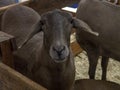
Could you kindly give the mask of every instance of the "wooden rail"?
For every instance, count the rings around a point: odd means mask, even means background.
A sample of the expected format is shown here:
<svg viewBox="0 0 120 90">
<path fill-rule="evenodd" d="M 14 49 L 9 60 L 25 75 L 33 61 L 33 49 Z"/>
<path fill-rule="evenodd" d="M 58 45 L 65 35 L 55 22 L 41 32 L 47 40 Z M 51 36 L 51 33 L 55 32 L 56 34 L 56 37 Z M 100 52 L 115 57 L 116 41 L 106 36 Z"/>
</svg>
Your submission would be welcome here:
<svg viewBox="0 0 120 90">
<path fill-rule="evenodd" d="M 0 63 L 0 90 L 48 90 L 38 84 L 29 79 L 21 74 L 17 72 L 9 67 L 2 63 Z"/>
</svg>

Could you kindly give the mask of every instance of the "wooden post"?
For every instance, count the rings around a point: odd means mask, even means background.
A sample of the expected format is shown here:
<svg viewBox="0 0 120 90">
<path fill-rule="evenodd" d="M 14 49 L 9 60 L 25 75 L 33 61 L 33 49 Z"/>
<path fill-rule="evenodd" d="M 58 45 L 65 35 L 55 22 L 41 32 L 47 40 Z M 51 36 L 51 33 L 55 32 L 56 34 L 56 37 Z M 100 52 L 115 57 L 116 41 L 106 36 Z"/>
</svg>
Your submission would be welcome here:
<svg viewBox="0 0 120 90">
<path fill-rule="evenodd" d="M 12 43 L 14 39 L 14 37 L 5 33 L 0 31 L 0 45 L 2 57 L 2 62 L 9 66 L 13 68 L 14 67 L 13 56 L 13 52 Z"/>
</svg>

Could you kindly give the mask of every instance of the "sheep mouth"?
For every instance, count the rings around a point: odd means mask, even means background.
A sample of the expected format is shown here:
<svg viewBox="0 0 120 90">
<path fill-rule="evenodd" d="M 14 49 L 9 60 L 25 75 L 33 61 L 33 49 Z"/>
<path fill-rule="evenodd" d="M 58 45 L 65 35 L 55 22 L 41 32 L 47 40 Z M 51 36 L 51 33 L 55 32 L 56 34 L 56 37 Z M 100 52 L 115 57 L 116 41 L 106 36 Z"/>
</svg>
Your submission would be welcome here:
<svg viewBox="0 0 120 90">
<path fill-rule="evenodd" d="M 54 59 L 54 62 L 57 63 L 61 63 L 66 61 L 68 59 L 64 58 L 60 58 L 58 59 Z"/>
<path fill-rule="evenodd" d="M 50 57 L 55 61 L 53 62 L 60 63 L 65 62 L 67 60 L 67 56 L 64 56 L 60 55 L 62 56 L 58 55 L 56 56 L 52 57 L 54 56 Z"/>
</svg>

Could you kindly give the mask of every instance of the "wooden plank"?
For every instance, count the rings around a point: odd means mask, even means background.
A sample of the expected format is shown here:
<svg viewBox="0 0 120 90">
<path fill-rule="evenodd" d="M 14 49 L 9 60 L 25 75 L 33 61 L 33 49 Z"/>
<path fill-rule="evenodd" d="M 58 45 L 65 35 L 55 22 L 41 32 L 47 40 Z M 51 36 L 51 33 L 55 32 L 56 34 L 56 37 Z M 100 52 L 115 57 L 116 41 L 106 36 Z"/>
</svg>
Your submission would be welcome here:
<svg viewBox="0 0 120 90">
<path fill-rule="evenodd" d="M 14 36 L 8 34 L 1 31 L 0 32 L 0 43 L 4 42 L 5 41 L 10 40 L 10 41 L 12 45 L 12 49 L 13 51 L 17 49 L 16 41 L 15 40 Z"/>
<path fill-rule="evenodd" d="M 13 68 L 14 66 L 13 59 L 13 57 L 12 50 L 13 52 L 12 47 L 11 41 L 14 42 L 14 37 L 5 33 L 0 31 L 0 45 L 2 56 L 2 62 L 9 66 Z M 14 46 L 15 48 L 15 44 L 13 44 Z"/>
<path fill-rule="evenodd" d="M 74 56 L 75 56 L 82 52 L 83 51 L 79 45 L 76 41 L 75 41 L 71 43 L 72 53 L 73 51 Z"/>
<path fill-rule="evenodd" d="M 8 34 L 1 31 L 0 32 L 0 43 L 4 41 L 9 40 L 15 37 L 13 37 L 13 36 Z"/>
<path fill-rule="evenodd" d="M 0 63 L 0 90 L 48 90 L 43 87 L 39 85 L 31 80 L 27 78 L 21 74 L 17 72 L 9 67 L 2 63 Z"/>
<path fill-rule="evenodd" d="M 71 48 L 74 55 L 75 56 L 82 52 L 83 50 L 77 42 L 76 40 L 71 43 Z M 77 29 L 72 29 L 71 35 L 72 34 L 74 34 L 76 30 Z M 75 38 L 75 37 L 74 36 L 74 38 Z"/>
</svg>

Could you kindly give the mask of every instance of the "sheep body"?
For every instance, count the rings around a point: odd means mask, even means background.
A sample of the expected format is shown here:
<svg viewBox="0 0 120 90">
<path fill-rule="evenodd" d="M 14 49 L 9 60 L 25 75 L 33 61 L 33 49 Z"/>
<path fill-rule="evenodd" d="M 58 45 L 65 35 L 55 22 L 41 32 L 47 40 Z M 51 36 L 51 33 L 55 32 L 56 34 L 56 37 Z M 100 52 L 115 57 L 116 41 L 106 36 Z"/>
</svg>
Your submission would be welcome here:
<svg viewBox="0 0 120 90">
<path fill-rule="evenodd" d="M 102 79 L 106 79 L 106 70 L 109 58 L 113 58 L 119 61 L 120 59 L 120 39 L 120 30 L 119 32 L 120 24 L 117 22 L 120 22 L 120 17 L 119 19 L 120 13 L 120 7 L 112 4 L 111 3 L 98 0 L 81 0 L 81 3 L 80 1 L 79 6 L 77 12 L 77 18 L 78 18 L 84 21 L 91 27 L 93 31 L 95 31 L 99 33 L 99 35 L 100 36 L 96 37 L 87 33 L 83 31 L 77 30 L 77 37 L 76 35 L 77 40 L 80 45 L 87 53 L 89 61 L 90 66 L 89 67 L 89 75 L 92 80 L 95 76 L 95 72 L 98 59 L 99 56 L 102 56 L 102 63 L 101 61 L 102 69 Z"/>
</svg>

